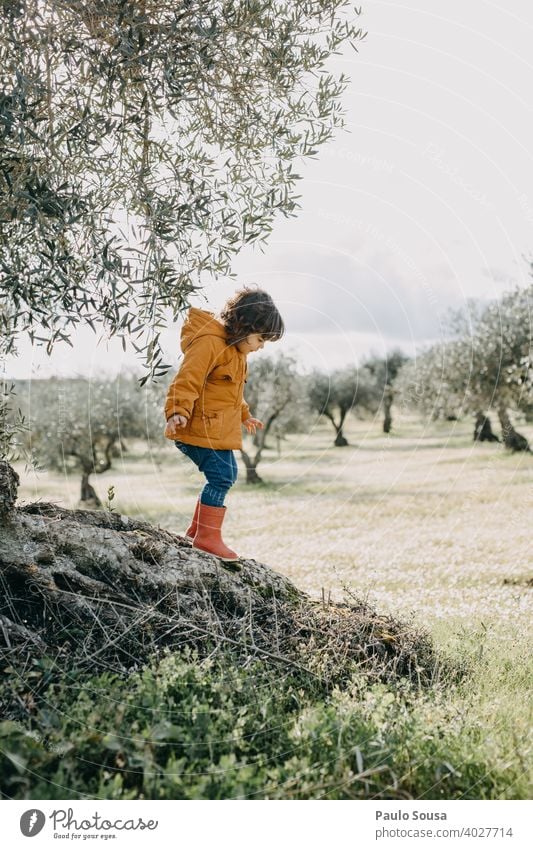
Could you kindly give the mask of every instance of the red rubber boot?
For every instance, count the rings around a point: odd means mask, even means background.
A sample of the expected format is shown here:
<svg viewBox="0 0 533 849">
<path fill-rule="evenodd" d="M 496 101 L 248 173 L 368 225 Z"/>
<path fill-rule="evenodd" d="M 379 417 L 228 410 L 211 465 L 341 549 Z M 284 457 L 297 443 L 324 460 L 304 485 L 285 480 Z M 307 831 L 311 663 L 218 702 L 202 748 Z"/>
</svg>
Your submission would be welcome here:
<svg viewBox="0 0 533 849">
<path fill-rule="evenodd" d="M 226 511 L 226 507 L 216 507 L 204 504 L 199 501 L 199 513 L 197 523 L 197 531 L 193 543 L 193 547 L 212 554 L 227 562 L 237 561 L 239 556 L 222 541 L 221 530 Z"/>
<path fill-rule="evenodd" d="M 184 536 L 188 538 L 191 542 L 193 541 L 197 531 L 198 514 L 199 512 L 200 498 L 198 498 L 195 509 L 193 517 L 191 523 L 187 529 L 184 533 Z"/>
</svg>

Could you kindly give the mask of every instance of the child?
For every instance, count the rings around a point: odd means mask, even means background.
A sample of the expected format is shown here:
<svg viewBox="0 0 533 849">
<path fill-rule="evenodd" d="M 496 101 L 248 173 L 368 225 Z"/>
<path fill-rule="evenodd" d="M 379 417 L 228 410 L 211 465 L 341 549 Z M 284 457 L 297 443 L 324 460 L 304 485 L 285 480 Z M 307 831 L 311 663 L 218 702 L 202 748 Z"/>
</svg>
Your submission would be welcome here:
<svg viewBox="0 0 533 849">
<path fill-rule="evenodd" d="M 263 348 L 265 341 L 278 341 L 284 333 L 284 323 L 270 295 L 262 290 L 245 287 L 228 300 L 220 314 L 220 320 L 211 313 L 197 308 L 191 308 L 181 333 L 181 348 L 184 354 L 183 362 L 168 391 L 165 406 L 166 425 L 165 436 L 174 441 L 177 448 L 194 462 L 207 479 L 196 504 L 194 516 L 186 534 L 193 542 L 194 547 L 213 554 L 228 562 L 238 560 L 238 555 L 222 542 L 221 531 L 226 509 L 224 505 L 225 495 L 237 479 L 238 471 L 233 449 L 242 448 L 242 424 L 250 434 L 263 427 L 263 423 L 250 415 L 250 411 L 242 396 L 247 374 L 247 354 Z"/>
</svg>

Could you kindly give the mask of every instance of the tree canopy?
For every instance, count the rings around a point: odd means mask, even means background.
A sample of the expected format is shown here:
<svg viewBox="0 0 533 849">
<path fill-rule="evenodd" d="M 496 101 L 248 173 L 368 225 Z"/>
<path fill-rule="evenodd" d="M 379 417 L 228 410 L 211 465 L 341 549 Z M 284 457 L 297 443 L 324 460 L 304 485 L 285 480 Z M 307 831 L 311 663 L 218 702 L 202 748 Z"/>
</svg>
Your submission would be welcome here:
<svg viewBox="0 0 533 849">
<path fill-rule="evenodd" d="M 432 346 L 404 367 L 396 384 L 401 390 L 404 402 L 423 409 L 434 417 L 451 414 L 480 413 L 492 407 L 497 409 L 503 429 L 508 428 L 506 411 L 508 407 L 527 412 L 533 403 L 533 285 L 507 292 L 501 298 L 482 307 L 470 304 L 468 309 L 455 313 L 450 320 L 450 336 L 446 341 Z"/>
<path fill-rule="evenodd" d="M 228 275 L 233 255 L 248 243 L 265 241 L 277 214 L 292 215 L 297 204 L 295 162 L 313 155 L 343 122 L 340 98 L 346 84 L 345 76 L 330 72 L 328 60 L 348 43 L 354 45 L 366 35 L 356 24 L 360 12 L 344 0 L 301 0 L 297 4 L 280 0 L 79 0 L 0 0 L 0 293 L 5 304 L 0 313 L 3 354 L 16 351 L 17 335 L 25 333 L 51 350 L 56 340 L 68 341 L 74 327 L 83 322 L 132 343 L 149 369 L 143 380 L 166 373 L 158 338 L 170 315 L 176 319 L 206 275 Z"/>
<path fill-rule="evenodd" d="M 335 371 L 331 375 L 315 370 L 308 378 L 308 402 L 311 409 L 330 420 L 335 430 L 336 436 L 334 445 L 340 447 L 347 446 L 348 442 L 343 433 L 343 429 L 346 417 L 349 412 L 357 408 L 367 411 L 374 411 L 378 408 L 381 395 L 379 387 L 376 383 L 373 374 L 364 366 L 358 368 L 349 366 Z"/>
</svg>

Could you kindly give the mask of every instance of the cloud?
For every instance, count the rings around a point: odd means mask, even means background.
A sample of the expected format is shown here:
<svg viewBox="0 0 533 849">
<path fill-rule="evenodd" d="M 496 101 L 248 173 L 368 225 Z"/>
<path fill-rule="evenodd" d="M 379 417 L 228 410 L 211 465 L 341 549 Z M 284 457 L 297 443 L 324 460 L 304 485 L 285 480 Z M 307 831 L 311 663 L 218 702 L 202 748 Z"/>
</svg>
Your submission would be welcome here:
<svg viewBox="0 0 533 849">
<path fill-rule="evenodd" d="M 390 250 L 383 249 L 371 252 L 366 258 L 341 251 L 308 250 L 303 254 L 294 250 L 275 257 L 268 272 L 254 275 L 254 279 L 271 293 L 285 318 L 288 332 L 303 334 L 325 333 L 329 334 L 354 332 L 410 341 L 438 337 L 441 333 L 442 320 L 450 307 L 461 306 L 462 295 L 449 281 L 454 275 L 445 264 L 425 271 L 409 265 L 409 257 L 398 257 Z"/>
</svg>

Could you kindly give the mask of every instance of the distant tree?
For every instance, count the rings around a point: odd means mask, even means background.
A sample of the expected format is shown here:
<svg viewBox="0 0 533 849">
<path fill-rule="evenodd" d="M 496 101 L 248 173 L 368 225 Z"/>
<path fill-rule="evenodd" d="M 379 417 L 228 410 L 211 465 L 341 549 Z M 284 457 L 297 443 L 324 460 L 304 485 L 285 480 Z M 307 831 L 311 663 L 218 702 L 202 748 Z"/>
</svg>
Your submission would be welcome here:
<svg viewBox="0 0 533 849">
<path fill-rule="evenodd" d="M 435 344 L 423 350 L 405 364 L 400 371 L 395 383 L 396 394 L 403 408 L 417 409 L 434 420 L 452 418 L 463 410 L 464 393 L 456 378 L 459 373 L 454 355 L 458 342 L 447 342 Z"/>
<path fill-rule="evenodd" d="M 176 319 L 205 276 L 230 273 L 232 257 L 247 243 L 265 241 L 278 214 L 292 216 L 297 204 L 295 162 L 314 155 L 343 123 L 340 98 L 348 80 L 329 71 L 327 62 L 347 44 L 354 45 L 366 35 L 357 25 L 358 10 L 346 0 L 235 0 L 226 4 L 199 0 L 1 0 L 0 5 L 0 300 L 7 303 L 0 315 L 0 333 L 8 353 L 14 351 L 21 332 L 51 348 L 57 340 L 68 340 L 77 324 L 99 325 L 141 353 L 153 376 L 167 372 L 158 340 L 171 315 Z"/>
<path fill-rule="evenodd" d="M 38 465 L 45 469 L 66 473 L 78 472 L 81 476 L 80 503 L 98 506 L 102 503 L 89 479 L 94 474 L 102 474 L 111 468 L 114 460 L 126 447 L 125 440 L 132 438 L 150 438 L 161 430 L 161 400 L 157 391 L 152 385 L 140 389 L 137 379 L 130 377 L 125 380 L 56 379 L 32 380 L 26 399 L 30 432 L 31 451 Z"/>
<path fill-rule="evenodd" d="M 383 431 L 389 433 L 392 427 L 392 406 L 395 394 L 394 387 L 394 383 L 400 370 L 409 359 L 407 355 L 399 349 L 393 349 L 384 357 L 380 357 L 376 355 L 371 355 L 363 360 L 363 365 L 370 373 L 373 377 L 376 387 L 377 393 L 381 392 L 381 404 L 384 412 Z"/>
<path fill-rule="evenodd" d="M 251 450 L 243 447 L 240 452 L 246 469 L 246 482 L 252 484 L 264 482 L 256 471 L 265 450 L 268 436 L 274 435 L 278 444 L 278 452 L 281 441 L 287 433 L 292 432 L 299 427 L 298 418 L 305 416 L 305 397 L 302 378 L 297 371 L 295 358 L 288 355 L 279 355 L 275 357 L 263 357 L 251 363 L 245 390 L 245 397 L 252 415 L 264 422 L 264 428 L 256 431 Z"/>
<path fill-rule="evenodd" d="M 489 405 L 496 408 L 501 428 L 504 446 L 513 451 L 529 451 L 528 440 L 515 430 L 509 411 L 510 407 L 516 409 L 527 408 L 533 399 L 533 385 L 531 378 L 533 359 L 533 285 L 526 289 L 518 289 L 505 295 L 497 302 L 491 304 L 475 317 L 473 324 L 472 365 L 473 376 L 469 388 L 469 405 L 478 400 L 483 411 Z"/>
<path fill-rule="evenodd" d="M 527 440 L 515 430 L 508 409 L 522 410 L 526 413 L 533 401 L 533 353 L 532 349 L 533 305 L 533 285 L 504 294 L 502 298 L 481 308 L 471 304 L 467 311 L 457 312 L 450 320 L 450 337 L 445 343 L 431 347 L 402 370 L 399 381 L 404 401 L 410 400 L 423 409 L 439 413 L 445 410 L 460 415 L 466 412 L 475 413 L 477 422 L 483 422 L 490 407 L 496 409 L 502 430 L 502 439 L 506 447 L 512 450 L 529 450 Z"/>
<path fill-rule="evenodd" d="M 317 413 L 326 417 L 332 424 L 336 434 L 334 442 L 335 446 L 340 447 L 347 446 L 348 442 L 343 433 L 346 415 L 355 408 L 370 411 L 375 411 L 379 405 L 379 392 L 375 381 L 370 371 L 366 368 L 347 367 L 335 371 L 331 374 L 316 371 L 311 374 L 308 380 L 308 404 Z"/>
</svg>

